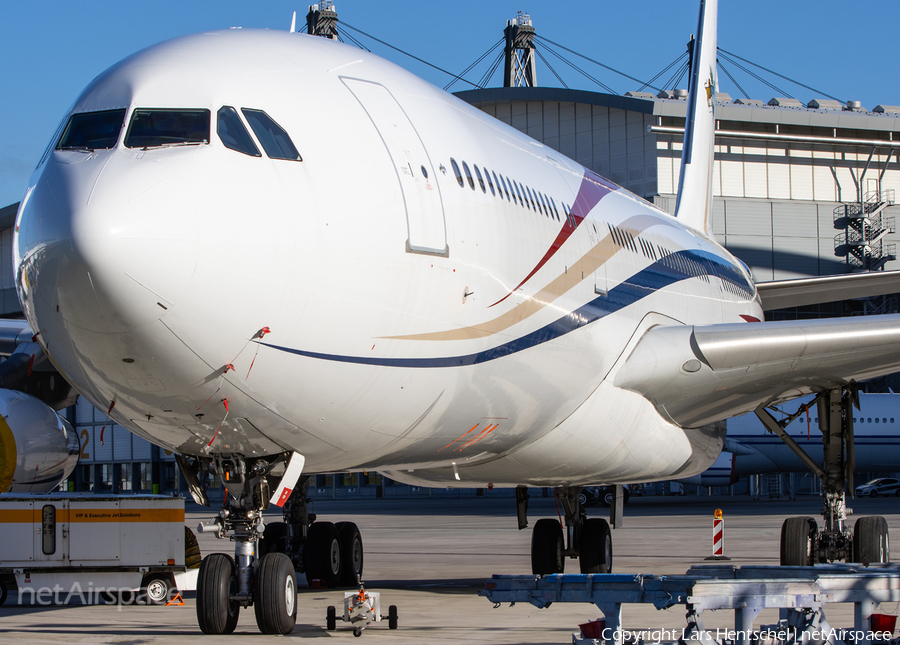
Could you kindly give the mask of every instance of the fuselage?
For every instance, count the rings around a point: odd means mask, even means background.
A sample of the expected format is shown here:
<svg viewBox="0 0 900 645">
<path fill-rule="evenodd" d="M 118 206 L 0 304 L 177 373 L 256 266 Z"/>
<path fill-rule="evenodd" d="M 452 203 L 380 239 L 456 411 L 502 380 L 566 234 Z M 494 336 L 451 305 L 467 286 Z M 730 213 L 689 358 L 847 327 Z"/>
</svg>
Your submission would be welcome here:
<svg viewBox="0 0 900 645">
<path fill-rule="evenodd" d="M 179 453 L 267 455 L 296 450 L 306 457 L 306 472 L 378 469 L 397 479 L 452 485 L 547 485 L 645 481 L 697 474 L 710 465 L 723 445 L 722 427 L 681 428 L 663 420 L 646 398 L 611 386 L 610 376 L 642 332 L 653 326 L 762 320 L 762 312 L 748 270 L 710 238 L 552 150 L 372 54 L 323 39 L 259 30 L 231 30 L 178 38 L 139 52 L 100 75 L 74 103 L 33 176 L 20 209 L 15 245 L 20 298 L 27 317 L 57 369 L 92 403 L 137 434 Z M 140 119 L 163 115 L 201 119 L 208 110 L 208 132 L 170 141 L 130 138 Z M 104 146 L 62 146 L 72 129 L 70 116 L 100 113 L 121 125 Z M 298 152 L 272 155 L 272 135 L 257 118 L 268 118 L 284 131 Z"/>
</svg>

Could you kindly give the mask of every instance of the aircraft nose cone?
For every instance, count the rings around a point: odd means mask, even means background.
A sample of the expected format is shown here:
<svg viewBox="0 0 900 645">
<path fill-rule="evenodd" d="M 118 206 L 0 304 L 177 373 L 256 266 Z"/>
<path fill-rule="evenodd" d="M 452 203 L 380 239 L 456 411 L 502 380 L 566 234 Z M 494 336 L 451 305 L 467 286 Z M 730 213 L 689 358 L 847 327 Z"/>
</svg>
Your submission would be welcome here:
<svg viewBox="0 0 900 645">
<path fill-rule="evenodd" d="M 15 247 L 17 256 L 19 293 L 29 321 L 45 335 L 54 331 L 71 334 L 74 329 L 103 334 L 121 334 L 139 329 L 161 318 L 177 301 L 196 265 L 196 242 L 178 233 L 187 229 L 171 221 L 179 209 L 157 199 L 157 192 L 147 189 L 147 181 L 133 182 L 113 161 L 114 151 L 101 151 L 75 158 L 74 164 L 51 159 L 34 186 L 27 193 L 20 210 Z"/>
</svg>

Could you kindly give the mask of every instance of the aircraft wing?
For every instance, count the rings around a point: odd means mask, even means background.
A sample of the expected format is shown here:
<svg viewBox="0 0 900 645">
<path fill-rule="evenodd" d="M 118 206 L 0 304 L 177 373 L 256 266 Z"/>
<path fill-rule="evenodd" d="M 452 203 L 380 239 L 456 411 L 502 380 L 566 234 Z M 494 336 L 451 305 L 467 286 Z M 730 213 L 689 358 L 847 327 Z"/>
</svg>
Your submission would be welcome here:
<svg viewBox="0 0 900 645">
<path fill-rule="evenodd" d="M 886 271 L 841 275 L 825 276 L 757 283 L 756 286 L 765 311 L 788 307 L 802 306 L 849 299 L 869 297 L 896 293 L 900 293 L 900 271 Z"/>
<path fill-rule="evenodd" d="M 783 400 L 900 370 L 900 314 L 869 317 L 692 326 L 658 326 L 647 331 L 613 377 L 615 386 L 640 393 L 653 403 L 664 417 L 683 427 L 695 427 L 751 411 L 760 404 Z"/>
</svg>

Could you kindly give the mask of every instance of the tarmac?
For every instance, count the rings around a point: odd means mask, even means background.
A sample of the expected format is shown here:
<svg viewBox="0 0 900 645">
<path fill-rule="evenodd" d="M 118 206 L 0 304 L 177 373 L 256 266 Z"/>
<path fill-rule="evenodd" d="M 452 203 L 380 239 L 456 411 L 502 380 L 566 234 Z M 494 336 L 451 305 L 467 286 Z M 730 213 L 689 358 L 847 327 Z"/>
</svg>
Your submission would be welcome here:
<svg viewBox="0 0 900 645">
<path fill-rule="evenodd" d="M 492 497 L 460 499 L 398 499 L 319 501 L 314 506 L 320 520 L 353 520 L 359 525 L 365 549 L 364 581 L 368 590 L 382 592 L 382 614 L 392 604 L 398 607 L 399 629 L 388 630 L 386 620 L 366 628 L 363 639 L 384 643 L 513 643 L 554 644 L 571 643 L 579 624 L 602 616 L 591 604 L 557 603 L 543 610 L 524 603 L 497 608 L 476 593 L 492 574 L 530 574 L 530 530 L 517 531 L 514 499 Z M 722 508 L 725 520 L 725 552 L 732 565 L 778 565 L 780 526 L 786 517 L 800 515 L 818 516 L 822 504 L 816 495 L 795 499 L 751 501 L 748 496 L 722 497 L 633 497 L 626 508 L 623 526 L 613 531 L 615 573 L 682 574 L 695 565 L 710 564 L 713 510 Z M 107 605 L 26 605 L 14 591 L 0 609 L 0 642 L 58 643 L 179 644 L 196 639 L 224 642 L 283 643 L 285 638 L 353 639 L 352 628 L 339 620 L 336 632 L 325 630 L 326 607 L 335 604 L 340 618 L 344 589 L 308 589 L 301 573 L 297 626 L 289 636 L 263 636 L 258 632 L 253 609 L 243 610 L 234 636 L 205 636 L 198 630 L 194 594 L 186 593 L 185 606 Z M 673 630 L 677 637 L 685 624 L 683 606 L 660 611 L 646 605 L 625 605 L 622 625 L 629 630 Z M 855 515 L 885 515 L 892 535 L 900 536 L 900 504 L 896 498 L 849 500 Z M 529 511 L 530 525 L 542 517 L 557 517 L 557 506 L 552 498 L 532 498 Z M 829 605 L 828 621 L 835 627 L 852 627 L 852 605 Z M 233 543 L 205 534 L 198 534 L 202 554 L 233 551 Z M 723 611 L 703 616 L 706 628 L 733 627 L 733 613 Z M 216 513 L 187 502 L 187 524 L 193 528 Z M 755 625 L 777 623 L 776 610 L 765 610 Z M 880 607 L 883 613 L 898 614 L 897 602 Z M 588 516 L 605 516 L 609 509 L 590 507 Z M 579 572 L 577 560 L 567 560 L 567 572 Z M 267 514 L 273 522 L 280 518 L 273 507 Z"/>
</svg>

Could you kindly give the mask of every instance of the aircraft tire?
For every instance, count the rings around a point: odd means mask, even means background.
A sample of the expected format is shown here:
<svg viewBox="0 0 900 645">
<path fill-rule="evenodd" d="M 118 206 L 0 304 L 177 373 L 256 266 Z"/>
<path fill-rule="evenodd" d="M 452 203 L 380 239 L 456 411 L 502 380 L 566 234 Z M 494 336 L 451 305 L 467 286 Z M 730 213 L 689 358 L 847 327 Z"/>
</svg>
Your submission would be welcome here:
<svg viewBox="0 0 900 645">
<path fill-rule="evenodd" d="M 556 573 L 563 573 L 565 560 L 563 553 L 565 548 L 563 534 L 560 523 L 554 519 L 545 518 L 538 520 L 535 524 L 532 535 L 531 552 L 532 570 L 534 575 L 546 575 Z"/>
<path fill-rule="evenodd" d="M 196 598 L 196 608 L 199 627 L 204 634 L 229 634 L 233 632 L 238 622 L 240 605 L 229 598 L 236 589 L 237 583 L 234 576 L 234 561 L 229 555 L 220 553 L 212 553 L 203 558 L 198 575 Z"/>
<path fill-rule="evenodd" d="M 814 552 L 816 541 L 817 525 L 813 517 L 792 517 L 786 519 L 782 525 L 780 551 L 780 566 L 811 566 L 814 561 Z"/>
<path fill-rule="evenodd" d="M 305 570 L 308 582 L 317 579 L 322 580 L 328 588 L 334 588 L 338 586 L 341 580 L 341 571 L 342 567 L 340 543 L 337 530 L 334 524 L 329 522 L 314 522 L 309 528 L 305 547 L 303 553 Z"/>
<path fill-rule="evenodd" d="M 854 525 L 853 550 L 853 562 L 866 564 L 890 562 L 889 533 L 885 518 L 881 516 L 869 516 L 859 518 Z"/>
<path fill-rule="evenodd" d="M 329 631 L 334 631 L 336 628 L 336 610 L 335 606 L 328 606 L 326 613 L 326 629 Z"/>
<path fill-rule="evenodd" d="M 612 540 L 610 528 L 607 522 L 601 518 L 590 518 L 585 520 L 580 533 L 580 547 L 579 560 L 581 573 L 599 573 L 603 574 L 612 572 Z"/>
<path fill-rule="evenodd" d="M 289 528 L 287 524 L 283 522 L 273 522 L 266 525 L 263 535 L 258 544 L 258 557 L 261 558 L 268 553 L 275 552 L 286 553 L 289 539 Z"/>
<path fill-rule="evenodd" d="M 352 522 L 339 522 L 334 525 L 338 535 L 340 550 L 341 572 L 340 585 L 345 586 L 356 586 L 362 578 L 364 559 L 364 551 L 360 532 L 356 524 Z"/>
<path fill-rule="evenodd" d="M 290 634 L 296 625 L 297 607 L 297 593 L 295 571 L 289 557 L 282 553 L 269 553 L 261 558 L 258 568 L 254 596 L 254 607 L 258 628 L 264 634 Z"/>
</svg>

